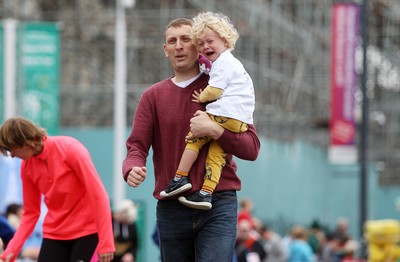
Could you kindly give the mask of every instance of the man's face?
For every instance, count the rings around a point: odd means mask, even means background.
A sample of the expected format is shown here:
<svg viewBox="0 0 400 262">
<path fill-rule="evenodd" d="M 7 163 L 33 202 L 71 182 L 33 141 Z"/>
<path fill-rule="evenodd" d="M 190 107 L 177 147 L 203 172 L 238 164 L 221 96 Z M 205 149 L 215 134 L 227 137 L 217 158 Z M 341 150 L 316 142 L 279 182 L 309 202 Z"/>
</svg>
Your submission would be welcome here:
<svg viewBox="0 0 400 262">
<path fill-rule="evenodd" d="M 237 239 L 241 241 L 247 240 L 248 239 L 250 235 L 251 227 L 250 223 L 247 221 L 243 220 L 238 223 L 237 234 Z"/>
<path fill-rule="evenodd" d="M 198 61 L 197 63 L 198 56 L 198 52 L 196 47 L 192 43 L 190 36 L 191 26 L 187 25 L 183 25 L 179 27 L 172 27 L 168 28 L 165 34 L 165 43 L 163 47 L 165 55 L 169 60 L 175 72 L 183 72 L 194 69 L 196 66 L 198 69 Z"/>
</svg>

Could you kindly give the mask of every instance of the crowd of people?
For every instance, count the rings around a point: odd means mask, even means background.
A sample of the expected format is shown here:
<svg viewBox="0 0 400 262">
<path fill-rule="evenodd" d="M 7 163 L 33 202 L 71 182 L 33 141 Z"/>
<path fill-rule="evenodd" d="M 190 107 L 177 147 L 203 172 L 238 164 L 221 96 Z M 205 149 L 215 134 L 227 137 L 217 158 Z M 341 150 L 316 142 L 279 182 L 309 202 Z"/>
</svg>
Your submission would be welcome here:
<svg viewBox="0 0 400 262">
<path fill-rule="evenodd" d="M 241 262 L 343 262 L 348 261 L 357 262 L 366 261 L 363 257 L 359 242 L 351 238 L 348 231 L 349 227 L 349 223 L 347 219 L 343 217 L 338 218 L 335 227 L 331 229 L 322 226 L 318 221 L 314 221 L 309 225 L 294 225 L 289 231 L 281 235 L 276 232 L 270 227 L 252 215 L 253 202 L 249 199 L 242 199 L 240 205 L 241 207 L 238 214 L 238 231 L 236 245 L 236 261 Z"/>
</svg>

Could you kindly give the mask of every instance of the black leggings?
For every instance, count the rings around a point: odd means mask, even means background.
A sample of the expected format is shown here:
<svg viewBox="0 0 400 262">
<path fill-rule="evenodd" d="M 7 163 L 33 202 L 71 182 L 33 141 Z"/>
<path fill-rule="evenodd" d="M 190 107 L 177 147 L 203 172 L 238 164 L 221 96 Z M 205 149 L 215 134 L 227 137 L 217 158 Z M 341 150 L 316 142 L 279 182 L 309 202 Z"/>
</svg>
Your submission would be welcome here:
<svg viewBox="0 0 400 262">
<path fill-rule="evenodd" d="M 62 262 L 90 262 L 91 259 L 96 249 L 98 242 L 98 234 L 92 234 L 80 238 L 69 240 L 57 240 L 44 238 L 42 244 L 41 249 L 39 255 L 38 262 L 55 262 L 53 261 Z"/>
</svg>

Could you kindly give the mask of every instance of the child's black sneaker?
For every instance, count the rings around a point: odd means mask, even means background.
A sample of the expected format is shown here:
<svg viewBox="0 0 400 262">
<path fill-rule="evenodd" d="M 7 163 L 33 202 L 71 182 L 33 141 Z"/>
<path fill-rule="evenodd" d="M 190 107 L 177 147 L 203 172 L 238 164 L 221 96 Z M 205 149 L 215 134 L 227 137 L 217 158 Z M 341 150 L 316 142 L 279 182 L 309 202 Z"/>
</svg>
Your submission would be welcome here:
<svg viewBox="0 0 400 262">
<path fill-rule="evenodd" d="M 191 189 L 192 187 L 191 183 L 189 182 L 187 177 L 181 177 L 180 179 L 176 181 L 173 179 L 171 180 L 167 189 L 160 192 L 160 196 L 164 198 L 167 197 L 171 197 L 179 194 Z"/>
<path fill-rule="evenodd" d="M 212 199 L 212 195 L 210 194 L 203 195 L 199 191 L 187 196 L 182 196 L 177 199 L 184 205 L 195 209 L 207 210 L 210 210 L 212 207 L 211 201 Z"/>
</svg>

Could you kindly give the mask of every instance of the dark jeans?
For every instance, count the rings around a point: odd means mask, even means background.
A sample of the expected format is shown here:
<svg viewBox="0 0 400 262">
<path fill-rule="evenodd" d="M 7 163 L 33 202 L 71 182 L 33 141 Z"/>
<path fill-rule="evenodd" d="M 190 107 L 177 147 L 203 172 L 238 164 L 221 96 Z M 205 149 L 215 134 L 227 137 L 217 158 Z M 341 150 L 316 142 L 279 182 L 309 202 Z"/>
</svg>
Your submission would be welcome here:
<svg viewBox="0 0 400 262">
<path fill-rule="evenodd" d="M 38 260 L 40 262 L 55 262 L 53 261 L 62 262 L 90 262 L 93 255 L 97 246 L 98 240 L 98 234 L 92 234 L 80 238 L 69 240 L 56 240 L 44 238 L 42 244 Z"/>
<path fill-rule="evenodd" d="M 157 223 L 159 232 L 161 256 L 163 262 L 231 262 L 234 255 L 234 247 L 236 238 L 237 220 L 237 200 L 236 191 L 225 191 L 221 192 L 215 192 L 212 197 L 212 209 L 208 211 L 204 211 L 190 208 L 183 205 L 176 200 L 159 200 L 157 206 Z"/>
</svg>

